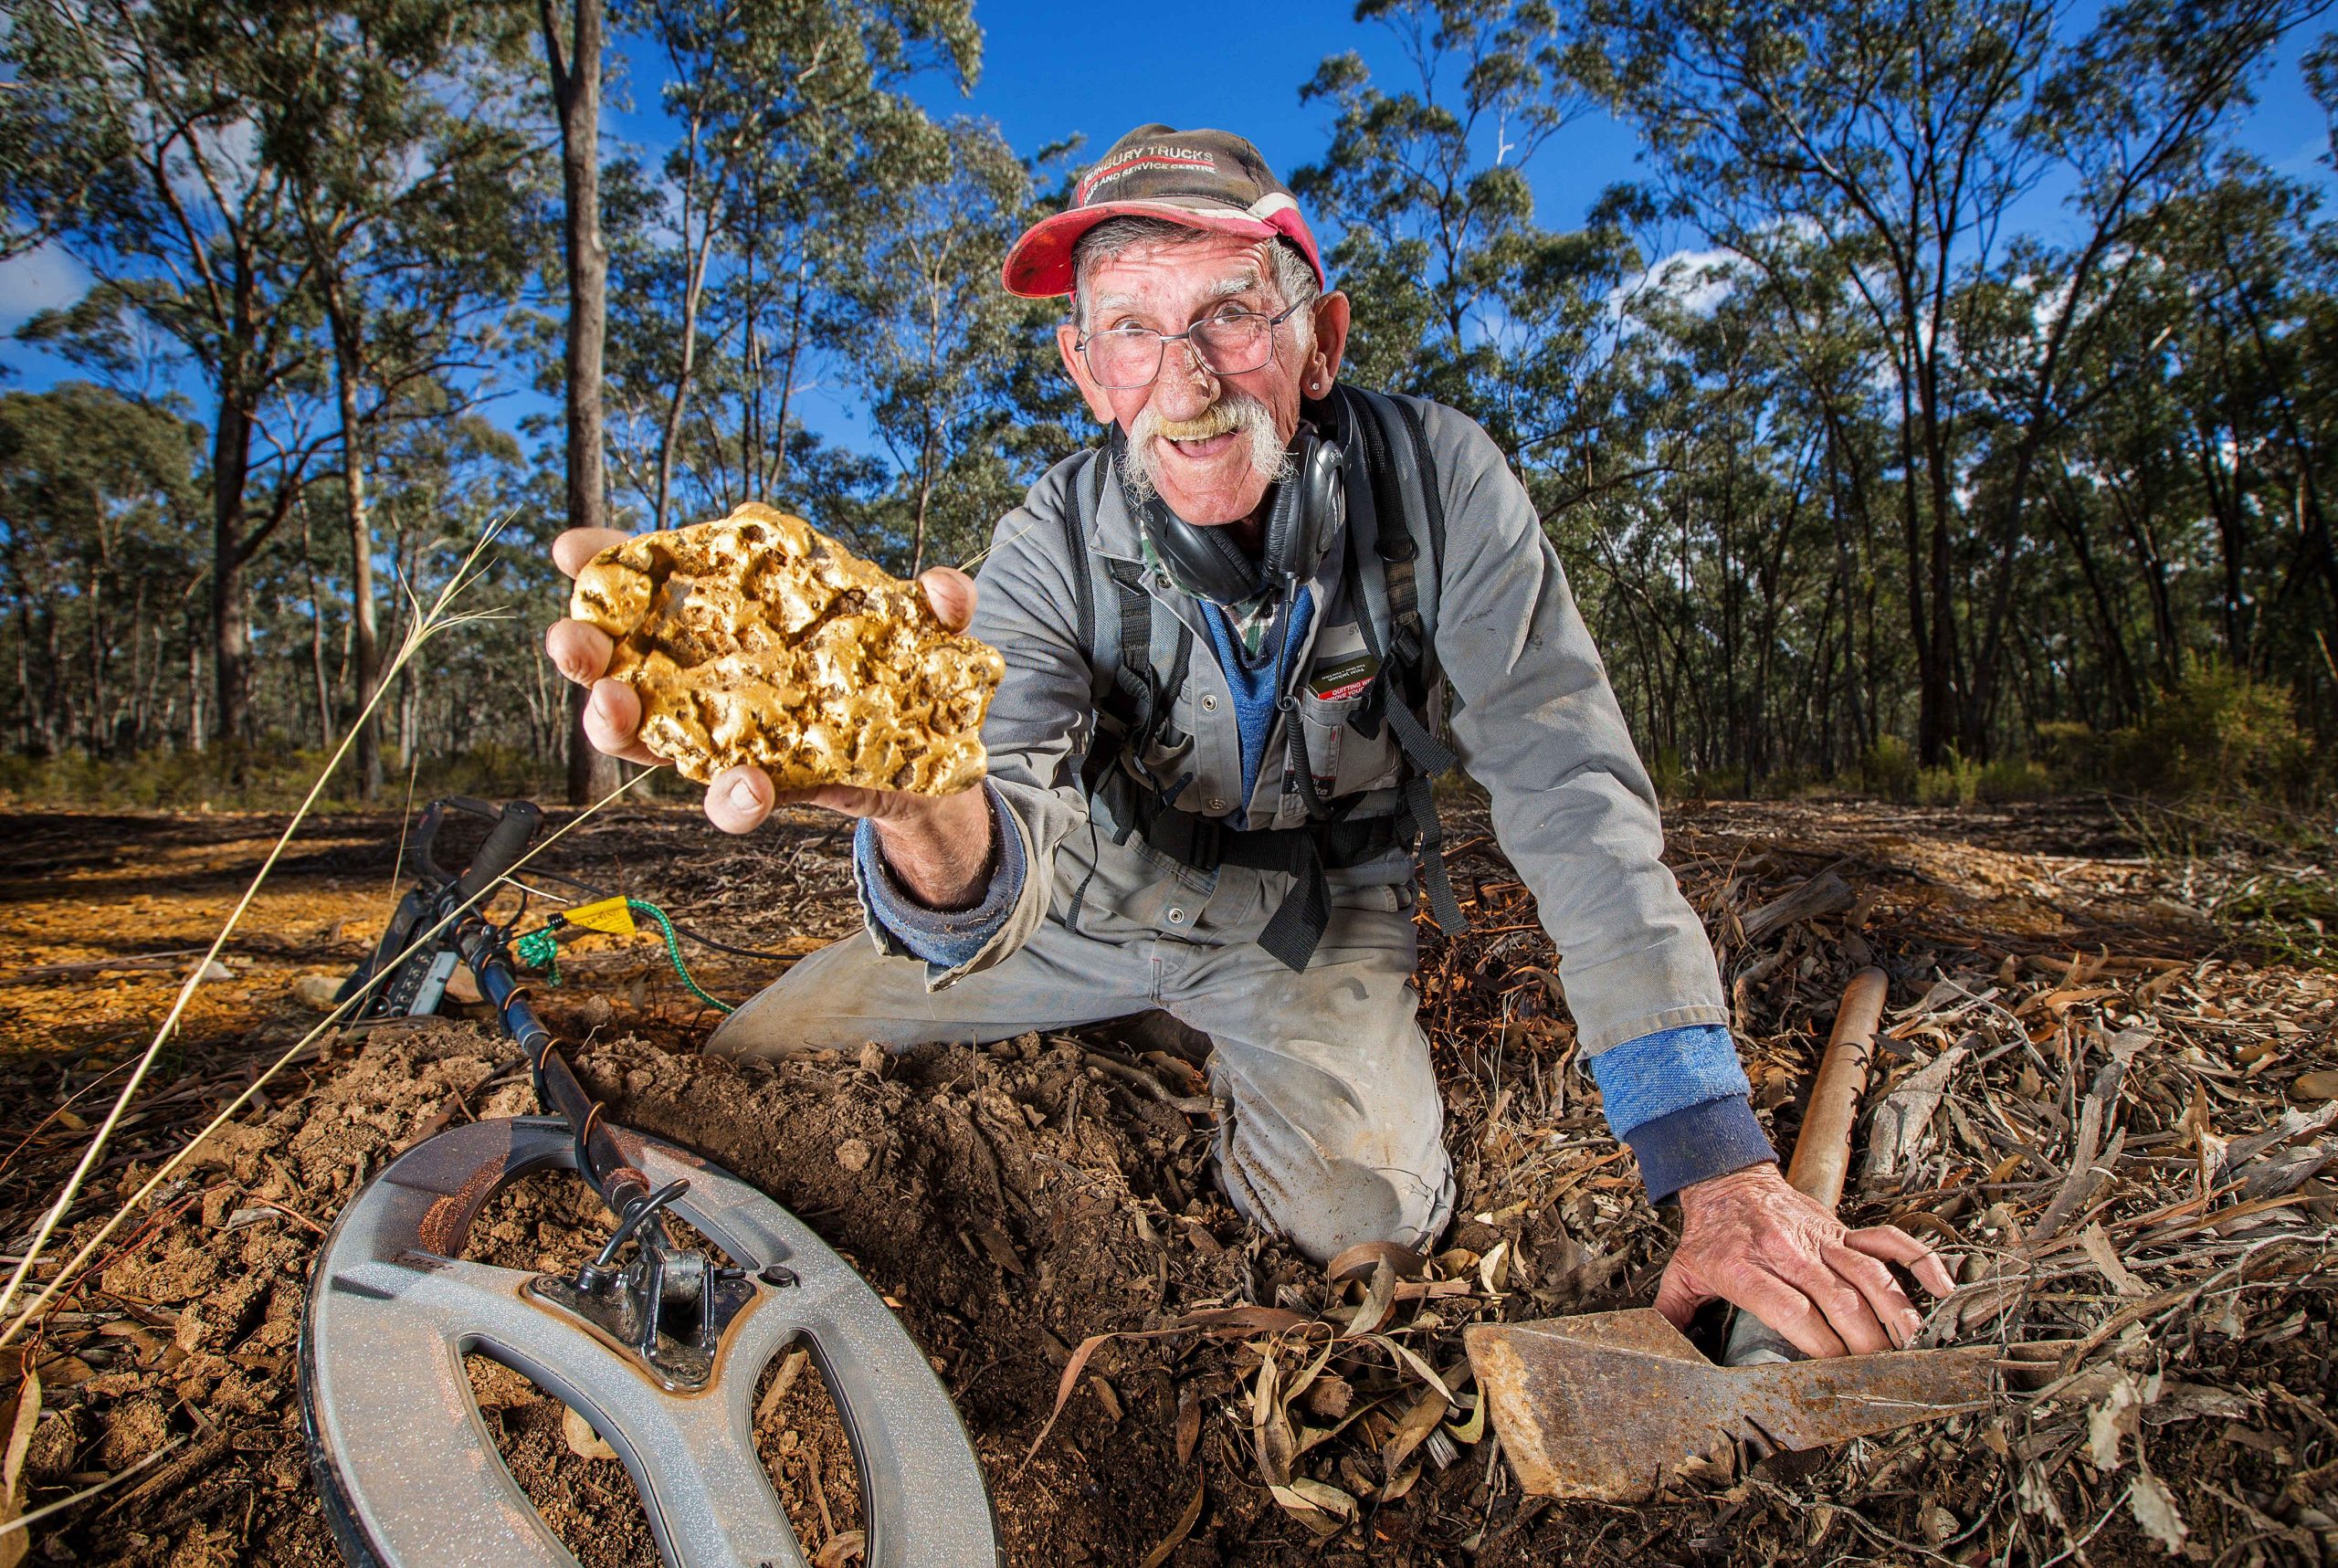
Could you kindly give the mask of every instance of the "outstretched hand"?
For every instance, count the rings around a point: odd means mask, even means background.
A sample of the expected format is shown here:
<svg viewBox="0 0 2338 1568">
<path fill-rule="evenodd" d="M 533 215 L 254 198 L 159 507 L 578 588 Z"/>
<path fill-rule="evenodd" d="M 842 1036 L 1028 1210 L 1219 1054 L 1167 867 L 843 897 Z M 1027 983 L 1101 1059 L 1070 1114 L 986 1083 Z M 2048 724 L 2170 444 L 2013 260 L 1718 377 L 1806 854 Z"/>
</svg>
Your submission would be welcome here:
<svg viewBox="0 0 2338 1568">
<path fill-rule="evenodd" d="M 615 650 L 609 636 L 589 624 L 564 618 L 552 625 L 545 637 L 546 653 L 565 679 L 592 689 L 582 718 L 586 738 L 602 753 L 653 766 L 664 762 L 637 740 L 642 715 L 638 695 L 626 682 L 604 677 Z M 711 782 L 705 798 L 705 814 L 716 826 L 732 834 L 751 831 L 780 804 L 812 804 L 855 817 L 890 818 L 932 812 L 933 800 L 893 791 L 838 785 L 778 792 L 762 769 L 742 766 L 725 770 Z M 945 566 L 929 569 L 918 577 L 937 616 L 952 631 L 964 631 L 973 619 L 976 595 L 974 580 L 960 570 Z M 596 553 L 630 537 L 621 531 L 580 529 L 564 531 L 553 541 L 553 558 L 562 572 L 573 579 Z"/>
<path fill-rule="evenodd" d="M 1718 1297 L 1751 1312 L 1808 1356 L 1827 1357 L 1906 1347 L 1922 1326 L 1922 1317 L 1884 1263 L 1901 1263 L 1932 1295 L 1945 1296 L 1954 1284 L 1941 1258 L 1915 1238 L 1890 1225 L 1851 1231 L 1822 1205 L 1788 1184 L 1775 1163 L 1764 1163 L 1682 1188 L 1683 1236 L 1663 1275 L 1654 1306 L 1677 1326 L 1685 1327 L 1697 1308 Z"/>
</svg>

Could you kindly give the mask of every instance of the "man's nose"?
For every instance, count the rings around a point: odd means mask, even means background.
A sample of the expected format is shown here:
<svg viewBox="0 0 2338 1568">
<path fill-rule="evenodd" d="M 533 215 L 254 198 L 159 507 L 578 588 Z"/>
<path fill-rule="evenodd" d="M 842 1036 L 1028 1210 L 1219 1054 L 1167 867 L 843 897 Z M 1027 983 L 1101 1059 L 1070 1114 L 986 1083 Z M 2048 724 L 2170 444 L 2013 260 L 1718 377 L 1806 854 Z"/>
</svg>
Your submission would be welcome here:
<svg viewBox="0 0 2338 1568">
<path fill-rule="evenodd" d="M 1186 419 L 1196 416 L 1216 400 L 1219 391 L 1216 374 L 1204 363 L 1189 340 L 1165 344 L 1164 358 L 1154 384 L 1153 401 L 1164 418 Z"/>
</svg>

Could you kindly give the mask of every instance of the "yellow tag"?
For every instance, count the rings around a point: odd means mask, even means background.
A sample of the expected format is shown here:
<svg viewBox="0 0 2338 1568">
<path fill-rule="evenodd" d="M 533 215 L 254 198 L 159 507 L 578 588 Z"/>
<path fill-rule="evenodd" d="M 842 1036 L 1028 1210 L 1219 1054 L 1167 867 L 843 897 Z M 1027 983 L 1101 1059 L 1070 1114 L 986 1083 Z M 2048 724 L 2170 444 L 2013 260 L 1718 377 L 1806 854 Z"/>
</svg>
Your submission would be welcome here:
<svg viewBox="0 0 2338 1568">
<path fill-rule="evenodd" d="M 628 935 L 635 933 L 636 926 L 626 899 L 621 896 L 594 902 L 563 911 L 565 921 L 570 925 L 606 934 Z"/>
</svg>

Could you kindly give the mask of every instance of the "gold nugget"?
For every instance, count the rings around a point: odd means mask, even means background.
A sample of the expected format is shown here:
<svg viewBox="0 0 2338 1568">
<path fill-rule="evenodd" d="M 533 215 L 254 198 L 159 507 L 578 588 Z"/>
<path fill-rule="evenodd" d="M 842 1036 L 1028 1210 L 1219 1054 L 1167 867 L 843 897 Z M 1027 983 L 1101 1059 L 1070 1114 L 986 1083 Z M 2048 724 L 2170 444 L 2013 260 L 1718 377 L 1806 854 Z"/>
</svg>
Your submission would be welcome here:
<svg viewBox="0 0 2338 1568">
<path fill-rule="evenodd" d="M 760 766 L 781 790 L 839 784 L 945 795 L 975 784 L 987 769 L 979 729 L 1005 669 L 998 651 L 942 626 L 920 584 L 893 578 L 793 516 L 751 502 L 725 519 L 635 537 L 598 553 L 577 575 L 569 614 L 608 633 L 616 647 L 606 674 L 634 687 L 644 710 L 638 739 L 688 778 L 704 784 L 732 765 Z"/>
</svg>

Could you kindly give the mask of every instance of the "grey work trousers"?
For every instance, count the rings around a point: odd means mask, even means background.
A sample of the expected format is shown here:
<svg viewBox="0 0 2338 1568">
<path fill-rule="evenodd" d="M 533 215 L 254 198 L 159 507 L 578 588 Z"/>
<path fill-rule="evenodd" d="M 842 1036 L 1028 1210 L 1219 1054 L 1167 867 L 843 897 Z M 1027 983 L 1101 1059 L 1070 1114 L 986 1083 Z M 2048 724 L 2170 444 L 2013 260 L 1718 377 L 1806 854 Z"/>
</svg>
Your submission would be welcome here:
<svg viewBox="0 0 2338 1568">
<path fill-rule="evenodd" d="M 768 1057 L 816 1048 L 851 1050 L 870 1040 L 895 1051 L 931 1042 L 981 1043 L 1162 1008 L 1211 1039 L 1208 1074 L 1218 1119 L 1213 1145 L 1223 1185 L 1237 1209 L 1320 1262 L 1355 1243 L 1384 1240 L 1420 1247 L 1434 1238 L 1450 1213 L 1454 1179 L 1441 1139 L 1441 1105 L 1411 983 L 1416 950 L 1415 927 L 1395 887 L 1338 889 L 1330 924 L 1308 970 L 1294 973 L 1257 945 L 1253 927 L 1263 923 L 1257 874 L 1228 868 L 1216 896 L 1191 918 L 1181 907 L 1164 913 L 1192 931 L 1175 935 L 1090 906 L 1077 932 L 1062 923 L 1063 899 L 1024 945 L 998 963 L 929 992 L 922 961 L 884 953 L 863 933 L 813 952 L 722 1022 L 706 1048 L 723 1055 Z M 1213 931 L 1209 912 L 1232 901 L 1248 916 Z"/>
</svg>

